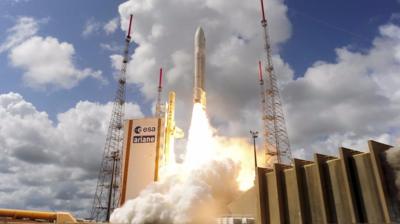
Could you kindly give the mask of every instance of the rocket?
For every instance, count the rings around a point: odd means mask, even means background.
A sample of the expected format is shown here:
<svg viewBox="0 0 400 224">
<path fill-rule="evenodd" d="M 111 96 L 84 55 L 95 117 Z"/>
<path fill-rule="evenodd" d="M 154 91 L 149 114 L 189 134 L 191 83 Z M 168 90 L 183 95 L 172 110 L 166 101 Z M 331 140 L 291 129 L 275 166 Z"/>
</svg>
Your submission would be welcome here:
<svg viewBox="0 0 400 224">
<path fill-rule="evenodd" d="M 193 102 L 196 103 L 200 103 L 203 107 L 204 110 L 206 107 L 206 95 L 204 86 L 205 80 L 205 44 L 206 44 L 204 32 L 202 28 L 198 27 L 195 34 L 195 41 L 194 39 L 195 44 L 194 49 L 195 47 L 194 56 L 195 63 L 194 70 L 194 89 Z"/>
</svg>

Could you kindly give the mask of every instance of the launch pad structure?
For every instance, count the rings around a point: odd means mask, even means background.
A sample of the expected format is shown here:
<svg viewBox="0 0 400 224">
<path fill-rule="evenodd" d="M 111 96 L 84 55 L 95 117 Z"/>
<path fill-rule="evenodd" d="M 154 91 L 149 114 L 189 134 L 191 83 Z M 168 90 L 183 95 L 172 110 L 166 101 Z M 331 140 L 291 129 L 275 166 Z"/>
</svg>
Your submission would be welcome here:
<svg viewBox="0 0 400 224">
<path fill-rule="evenodd" d="M 132 15 L 130 15 L 128 31 L 125 40 L 125 46 L 123 54 L 123 61 L 122 66 L 118 80 L 118 88 L 115 97 L 111 116 L 108 129 L 103 153 L 101 165 L 98 177 L 96 189 L 90 213 L 90 217 L 94 220 L 99 221 L 108 221 L 113 210 L 118 206 L 121 170 L 120 158 L 122 154 L 123 134 L 123 121 L 125 112 L 126 72 L 129 55 L 129 48 L 131 40 Z"/>
<path fill-rule="evenodd" d="M 272 63 L 272 53 L 264 9 L 263 0 L 261 0 L 262 24 L 264 34 L 265 68 L 259 61 L 259 76 L 261 95 L 263 129 L 262 133 L 264 138 L 263 148 L 267 154 L 266 168 L 258 167 L 256 156 L 255 140 L 258 133 L 250 132 L 253 136 L 256 178 L 254 187 L 245 192 L 237 199 L 229 204 L 229 216 L 219 218 L 220 223 L 242 221 L 237 223 L 332 223 L 388 223 L 400 221 L 400 204 L 395 198 L 398 191 L 390 186 L 394 186 L 394 175 L 384 158 L 384 152 L 391 147 L 374 141 L 369 142 L 369 152 L 361 152 L 340 147 L 340 158 L 315 153 L 315 161 L 308 161 L 292 158 L 282 105 L 279 93 L 278 83 Z M 109 221 L 111 210 L 122 205 L 128 200 L 136 198 L 143 189 L 160 178 L 160 169 L 175 160 L 173 152 L 174 139 L 182 136 L 183 132 L 175 126 L 175 92 L 170 92 L 168 102 L 164 107 L 162 103 L 162 83 L 163 71 L 160 67 L 155 116 L 141 119 L 127 119 L 122 123 L 125 98 L 125 76 L 130 38 L 130 29 L 129 27 L 124 54 L 124 61 L 106 143 L 100 175 L 92 210 L 92 217 L 99 221 Z M 199 27 L 195 33 L 193 103 L 200 103 L 204 110 L 206 107 L 205 74 L 206 42 L 203 29 Z M 124 134 L 122 143 L 122 129 Z"/>
<path fill-rule="evenodd" d="M 91 218 L 97 221 L 108 221 L 111 213 L 116 207 L 124 202 L 127 196 L 137 195 L 139 189 L 143 189 L 143 185 L 137 188 L 134 193 L 127 191 L 128 178 L 127 169 L 129 158 L 133 155 L 126 154 L 130 147 L 130 142 L 132 139 L 125 135 L 125 143 L 123 143 L 123 126 L 125 99 L 126 79 L 126 70 L 129 57 L 129 46 L 131 39 L 131 35 L 132 15 L 131 14 L 127 35 L 125 39 L 125 46 L 122 66 L 118 83 L 118 87 L 114 102 L 101 165 L 91 211 Z M 265 69 L 267 74 L 265 91 L 262 89 L 262 94 L 264 137 L 264 145 L 267 156 L 270 160 L 266 164 L 271 164 L 284 161 L 289 164 L 291 160 L 290 148 L 276 79 L 273 68 L 271 50 L 267 28 L 267 22 L 264 15 L 263 0 L 261 0 L 262 12 L 263 17 L 262 24 L 264 29 L 266 58 L 266 65 Z M 158 86 L 156 108 L 157 127 L 158 137 L 154 139 L 165 144 L 157 144 L 155 150 L 151 145 L 149 152 L 155 152 L 156 156 L 154 168 L 153 182 L 158 179 L 158 175 L 160 152 L 163 151 L 162 157 L 165 165 L 170 159 L 170 151 L 173 146 L 173 138 L 183 134 L 175 125 L 171 111 L 171 106 L 174 110 L 174 106 L 175 94 L 170 95 L 170 102 L 167 114 L 163 113 L 162 108 L 161 96 L 162 92 L 162 68 L 160 68 L 159 84 Z M 194 54 L 195 58 L 193 100 L 193 103 L 200 103 L 205 110 L 206 106 L 205 77 L 206 47 L 206 42 L 203 29 L 200 26 L 196 31 L 195 37 Z M 130 128 L 125 128 L 125 132 L 132 132 L 131 128 L 133 120 L 125 122 Z M 149 144 L 154 142 L 148 142 L 145 137 L 143 142 L 133 142 L 133 144 Z M 260 68 L 260 83 L 262 88 L 264 84 Z M 150 181 L 146 177 L 144 183 L 148 184 Z M 162 136 L 160 134 L 160 129 L 163 129 Z M 154 158 L 151 154 L 148 158 Z M 123 159 L 121 167 L 121 156 Z M 145 175 L 148 177 L 152 175 Z"/>
<path fill-rule="evenodd" d="M 170 91 L 167 105 L 162 105 L 162 85 L 163 71 L 160 67 L 159 80 L 159 84 L 157 90 L 157 99 L 154 117 L 139 119 L 129 119 L 124 121 L 125 90 L 126 88 L 126 70 L 129 57 L 129 46 L 131 39 L 132 14 L 131 14 L 127 35 L 125 39 L 125 45 L 123 62 L 119 79 L 117 93 L 114 102 L 112 114 L 106 139 L 105 147 L 94 198 L 90 215 L 93 220 L 100 221 L 109 221 L 112 211 L 126 201 L 134 198 L 149 184 L 158 180 L 160 168 L 175 160 L 173 152 L 174 139 L 179 138 L 183 138 L 184 134 L 182 130 L 175 125 L 175 92 Z M 195 61 L 194 90 L 193 103 L 201 103 L 204 109 L 206 105 L 206 98 L 204 88 L 205 56 L 205 38 L 203 29 L 198 27 L 195 37 Z"/>
<path fill-rule="evenodd" d="M 292 164 L 292 156 L 290 146 L 281 99 L 280 96 L 278 83 L 272 60 L 272 52 L 269 33 L 268 32 L 268 23 L 265 14 L 263 0 L 260 0 L 262 17 L 261 23 L 263 30 L 265 58 L 265 66 L 262 70 L 262 65 L 259 61 L 259 77 L 261 92 L 261 98 L 262 116 L 263 128 L 262 133 L 264 138 L 263 147 L 266 153 L 266 164 L 271 167 L 275 163 Z M 263 69 L 267 78 L 263 79 Z"/>
</svg>

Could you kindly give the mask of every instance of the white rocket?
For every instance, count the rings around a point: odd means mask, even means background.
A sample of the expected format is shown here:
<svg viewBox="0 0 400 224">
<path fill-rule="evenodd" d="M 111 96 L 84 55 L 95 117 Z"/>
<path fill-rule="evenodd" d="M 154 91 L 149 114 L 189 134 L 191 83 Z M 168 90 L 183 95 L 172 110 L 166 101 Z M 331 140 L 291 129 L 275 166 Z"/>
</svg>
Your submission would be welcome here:
<svg viewBox="0 0 400 224">
<path fill-rule="evenodd" d="M 193 102 L 196 103 L 201 103 L 204 109 L 205 109 L 206 105 L 206 95 L 204 86 L 205 80 L 205 44 L 206 44 L 204 32 L 202 28 L 198 27 L 196 31 L 195 38 L 195 48 L 194 57 L 195 61 L 194 76 L 194 91 Z"/>
</svg>

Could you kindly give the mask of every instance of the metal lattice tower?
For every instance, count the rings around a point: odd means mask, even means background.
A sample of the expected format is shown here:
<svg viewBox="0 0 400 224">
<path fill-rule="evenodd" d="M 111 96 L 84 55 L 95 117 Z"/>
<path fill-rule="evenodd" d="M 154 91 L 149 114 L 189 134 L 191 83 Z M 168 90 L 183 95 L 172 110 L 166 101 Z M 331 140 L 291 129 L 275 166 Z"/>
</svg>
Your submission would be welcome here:
<svg viewBox="0 0 400 224">
<path fill-rule="evenodd" d="M 160 68 L 159 77 L 159 84 L 158 86 L 156 107 L 155 116 L 159 118 L 162 118 L 164 114 L 162 103 L 162 82 L 163 72 L 162 68 Z"/>
<path fill-rule="evenodd" d="M 268 31 L 268 24 L 265 16 L 263 0 L 261 0 L 261 5 L 262 19 L 261 23 L 263 28 L 264 36 L 265 62 L 265 67 L 264 69 L 266 74 L 265 83 L 262 79 L 262 74 L 261 72 L 260 86 L 266 90 L 262 92 L 262 111 L 264 143 L 264 147 L 266 151 L 267 165 L 271 166 L 275 163 L 279 163 L 290 164 L 292 160 L 292 157 L 289 140 L 286 128 L 286 125 L 279 92 L 279 89 L 272 61 L 272 53 L 269 34 Z M 259 66 L 261 66 L 260 62 Z"/>
<path fill-rule="evenodd" d="M 119 198 L 119 187 L 121 166 L 120 159 L 122 155 L 123 141 L 123 125 L 125 101 L 126 81 L 126 70 L 129 57 L 129 47 L 131 39 L 130 32 L 131 34 L 132 14 L 130 18 L 128 34 L 125 39 L 125 46 L 122 65 L 118 79 L 118 86 L 113 105 L 112 113 L 107 133 L 101 166 L 98 177 L 95 195 L 94 197 L 90 215 L 93 220 L 100 221 L 109 221 L 110 215 L 114 209 L 118 206 Z"/>
</svg>

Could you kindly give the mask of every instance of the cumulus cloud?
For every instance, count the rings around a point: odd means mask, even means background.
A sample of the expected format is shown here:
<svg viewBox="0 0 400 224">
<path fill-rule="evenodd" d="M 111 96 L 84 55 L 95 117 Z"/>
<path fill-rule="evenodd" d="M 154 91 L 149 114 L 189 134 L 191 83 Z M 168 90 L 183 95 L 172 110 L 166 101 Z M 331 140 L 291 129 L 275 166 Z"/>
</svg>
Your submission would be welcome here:
<svg viewBox="0 0 400 224">
<path fill-rule="evenodd" d="M 45 89 L 48 87 L 52 87 L 64 89 L 69 89 L 77 85 L 83 79 L 90 77 L 100 80 L 103 84 L 107 82 L 103 77 L 101 71 L 88 68 L 80 69 L 74 64 L 75 49 L 72 44 L 65 42 L 60 42 L 57 38 L 49 36 L 43 37 L 37 35 L 40 24 L 47 22 L 47 19 L 37 20 L 31 17 L 19 17 L 15 25 L 7 30 L 8 35 L 6 39 L 0 46 L 0 53 L 4 51 L 9 51 L 8 56 L 12 66 L 20 68 L 24 71 L 23 80 L 28 86 L 38 89 Z"/>
<path fill-rule="evenodd" d="M 204 27 L 207 44 L 206 84 L 208 109 L 213 125 L 226 135 L 235 135 L 248 136 L 248 129 L 261 129 L 259 90 L 257 80 L 257 61 L 263 58 L 263 35 L 260 23 L 258 4 L 245 1 L 209 1 L 205 0 L 191 1 L 146 1 L 130 0 L 120 5 L 121 28 L 126 31 L 130 13 L 135 15 L 133 39 L 138 45 L 128 66 L 128 82 L 137 84 L 147 100 L 155 100 L 157 69 L 162 65 L 166 72 L 166 90 L 175 90 L 177 94 L 177 123 L 187 131 L 190 114 L 193 76 L 193 38 L 196 27 L 200 25 Z M 334 154 L 338 145 L 351 146 L 361 146 L 359 143 L 370 138 L 380 139 L 391 142 L 399 137 L 399 114 L 399 92 L 398 63 L 400 44 L 397 33 L 400 27 L 392 24 L 381 26 L 371 48 L 352 52 L 349 47 L 336 48 L 337 58 L 335 62 L 316 61 L 299 79 L 293 80 L 294 72 L 279 54 L 279 46 L 291 37 L 291 25 L 287 17 L 287 7 L 282 0 L 266 1 L 272 45 L 274 52 L 273 60 L 278 78 L 281 85 L 284 106 L 292 147 L 298 155 L 303 150 L 309 156 L 315 151 Z M 121 56 L 113 55 L 111 59 L 114 67 L 118 69 Z"/>
<path fill-rule="evenodd" d="M 259 113 L 259 97 L 257 74 L 257 63 L 262 56 L 263 39 L 258 4 L 257 2 L 235 0 L 227 2 L 202 0 L 190 1 L 181 0 L 175 1 L 146 1 L 130 0 L 120 5 L 119 10 L 121 18 L 121 28 L 126 31 L 130 13 L 134 15 L 134 21 L 133 40 L 139 45 L 132 56 L 128 68 L 128 82 L 137 84 L 146 98 L 153 101 L 156 95 L 157 73 L 159 67 L 164 67 L 166 82 L 165 91 L 175 90 L 177 94 L 177 118 L 178 125 L 187 130 L 189 121 L 192 99 L 194 35 L 197 26 L 202 26 L 205 32 L 207 45 L 206 83 L 208 111 L 211 116 L 213 125 L 218 127 L 225 135 L 247 135 L 249 128 L 259 127 L 260 123 L 256 118 Z M 278 49 L 278 45 L 286 41 L 291 36 L 291 25 L 287 16 L 287 8 L 282 0 L 267 1 L 268 12 L 271 28 L 275 32 L 271 32 L 274 49 Z M 277 54 L 275 57 L 277 70 L 284 70 L 289 67 Z M 112 56 L 113 65 L 119 65 L 120 56 Z M 243 127 L 243 123 L 247 123 L 249 127 Z M 234 130 L 230 127 L 241 127 Z M 290 76 L 293 72 L 285 74 Z"/>
<path fill-rule="evenodd" d="M 107 34 L 111 34 L 115 32 L 118 28 L 119 22 L 119 18 L 117 17 L 115 18 L 114 18 L 109 21 L 105 24 L 104 23 L 103 29 L 106 33 Z"/>
<path fill-rule="evenodd" d="M 108 35 L 114 33 L 118 28 L 119 23 L 119 19 L 120 18 L 116 17 L 108 21 L 109 22 L 104 22 L 98 21 L 94 18 L 90 18 L 85 22 L 82 33 L 82 36 L 86 38 L 92 35 L 98 34 L 102 31 L 106 34 Z"/>
<path fill-rule="evenodd" d="M 38 31 L 40 22 L 35 19 L 31 17 L 19 17 L 14 26 L 10 28 L 6 31 L 8 35 L 7 36 L 6 40 L 2 43 L 0 45 L 0 53 L 1 53 L 14 47 L 21 43 L 30 37 L 34 36 Z"/>
<path fill-rule="evenodd" d="M 30 103 L 23 99 L 19 93 L 0 94 L 0 148 L 2 152 L 0 156 L 0 180 L 8 180 L 0 182 L 0 207 L 9 208 L 56 210 L 67 210 L 73 212 L 81 217 L 85 217 L 91 204 L 104 143 L 112 106 L 112 103 L 102 104 L 80 100 L 73 108 L 57 115 L 57 121 L 51 121 L 46 112 L 39 111 Z M 127 117 L 141 117 L 142 113 L 138 105 L 127 103 Z"/>
<path fill-rule="evenodd" d="M 65 42 L 59 42 L 58 38 L 50 37 L 46 37 L 34 36 L 12 49 L 9 55 L 9 58 L 13 66 L 24 70 L 23 79 L 28 86 L 39 89 L 51 86 L 58 88 L 69 89 L 77 85 L 82 80 L 88 77 L 91 77 L 99 80 L 105 82 L 101 71 L 95 71 L 89 68 L 79 69 L 75 66 L 74 62 L 75 50 L 72 44 Z"/>
<path fill-rule="evenodd" d="M 118 52 L 118 53 L 122 52 L 123 48 L 123 47 L 118 44 L 114 42 L 115 43 L 100 43 L 100 49 L 101 47 L 104 51 L 105 50 L 113 52 Z"/>
<path fill-rule="evenodd" d="M 98 33 L 101 29 L 102 27 L 102 23 L 97 21 L 93 18 L 90 18 L 85 22 L 84 27 L 82 32 L 82 36 L 85 37 L 87 37 L 93 34 L 94 34 Z"/>
<path fill-rule="evenodd" d="M 340 142 L 355 146 L 359 140 L 365 141 L 369 138 L 381 139 L 386 143 L 394 143 L 394 139 L 399 136 L 400 116 L 398 112 L 400 108 L 400 93 L 398 89 L 400 82 L 399 70 L 400 66 L 399 62 L 400 39 L 397 35 L 400 31 L 400 27 L 392 23 L 379 27 L 380 35 L 374 40 L 371 48 L 363 52 L 352 51 L 346 47 L 336 49 L 337 58 L 335 63 L 321 61 L 317 62 L 307 70 L 304 76 L 287 84 L 283 90 L 288 116 L 289 131 L 291 135 L 291 139 L 298 147 L 307 148 L 313 147 L 313 151 L 319 151 L 324 150 L 334 152 Z M 321 143 L 327 147 L 319 148 Z M 383 138 L 379 136 L 388 136 Z"/>
</svg>

